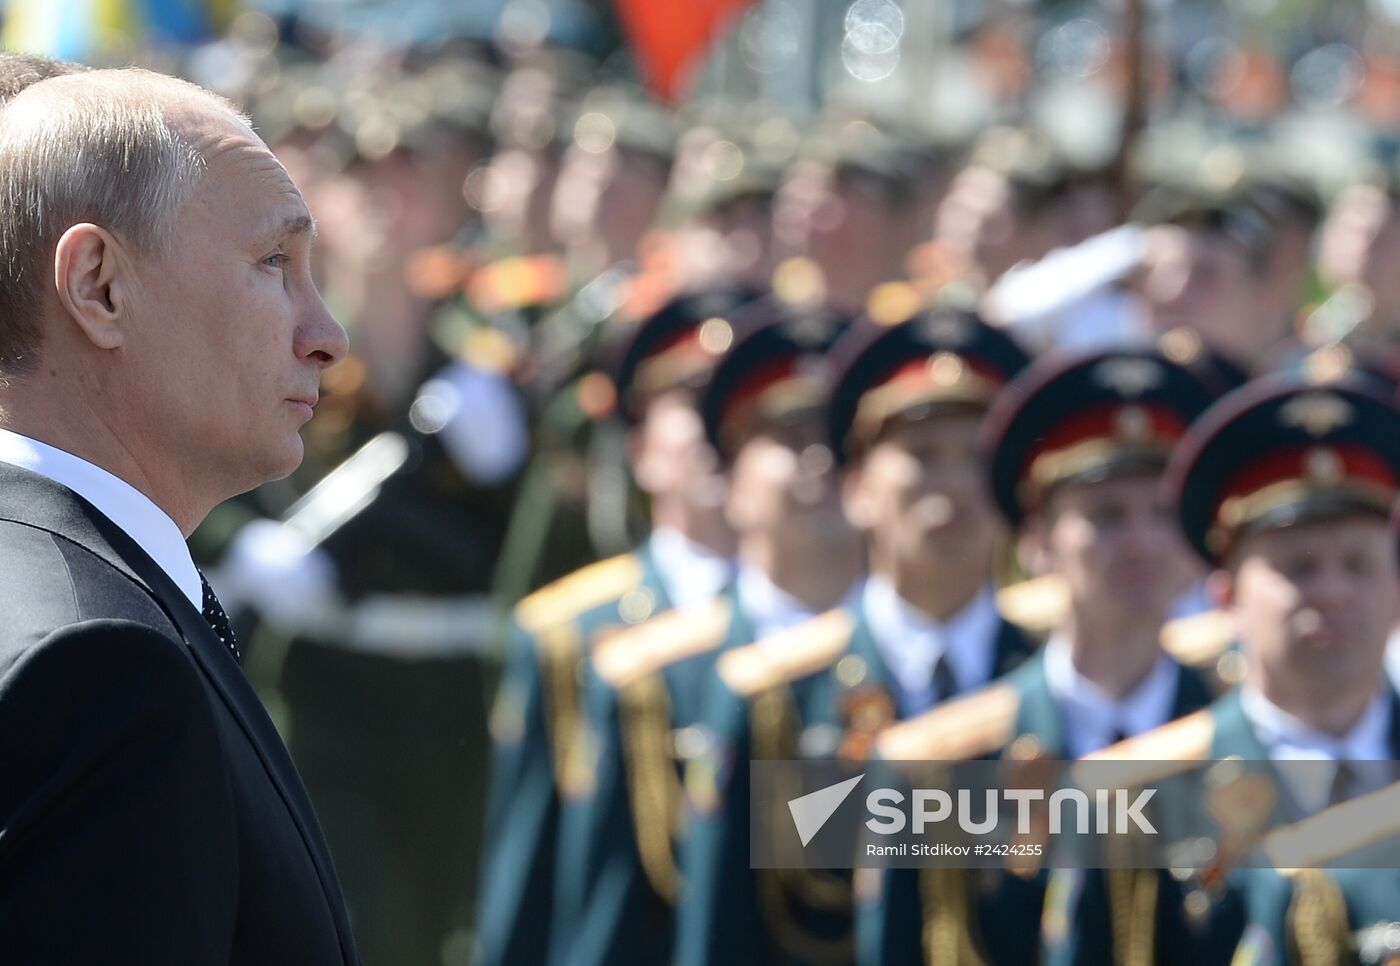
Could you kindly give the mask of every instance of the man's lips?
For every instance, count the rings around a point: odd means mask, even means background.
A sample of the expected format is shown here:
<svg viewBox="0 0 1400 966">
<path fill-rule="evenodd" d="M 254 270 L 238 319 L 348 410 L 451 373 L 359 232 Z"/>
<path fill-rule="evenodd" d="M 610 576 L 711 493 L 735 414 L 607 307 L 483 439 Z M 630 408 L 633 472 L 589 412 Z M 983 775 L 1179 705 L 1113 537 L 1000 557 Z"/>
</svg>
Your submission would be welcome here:
<svg viewBox="0 0 1400 966">
<path fill-rule="evenodd" d="M 305 415 L 309 418 L 314 415 L 314 408 L 318 401 L 318 397 L 314 395 L 299 397 L 291 397 L 286 400 L 296 405 L 305 408 Z"/>
</svg>

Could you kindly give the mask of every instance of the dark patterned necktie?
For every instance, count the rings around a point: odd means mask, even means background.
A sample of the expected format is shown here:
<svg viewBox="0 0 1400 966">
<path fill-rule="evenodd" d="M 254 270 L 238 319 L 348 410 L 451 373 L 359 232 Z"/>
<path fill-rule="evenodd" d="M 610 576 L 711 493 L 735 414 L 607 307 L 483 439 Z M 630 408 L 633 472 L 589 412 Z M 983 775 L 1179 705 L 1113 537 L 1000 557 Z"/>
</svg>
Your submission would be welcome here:
<svg viewBox="0 0 1400 966">
<path fill-rule="evenodd" d="M 203 596 L 202 615 L 220 640 L 228 649 L 236 662 L 241 665 L 241 655 L 227 615 L 208 582 L 201 573 L 202 592 Z"/>
<path fill-rule="evenodd" d="M 1332 806 L 1340 804 L 1349 800 L 1354 797 L 1361 791 L 1362 777 L 1356 766 L 1348 761 L 1338 761 L 1328 795 L 1327 805 Z"/>
<path fill-rule="evenodd" d="M 946 655 L 942 654 L 936 661 L 932 677 L 932 687 L 934 703 L 939 703 L 950 700 L 958 694 L 958 683 Z"/>
</svg>

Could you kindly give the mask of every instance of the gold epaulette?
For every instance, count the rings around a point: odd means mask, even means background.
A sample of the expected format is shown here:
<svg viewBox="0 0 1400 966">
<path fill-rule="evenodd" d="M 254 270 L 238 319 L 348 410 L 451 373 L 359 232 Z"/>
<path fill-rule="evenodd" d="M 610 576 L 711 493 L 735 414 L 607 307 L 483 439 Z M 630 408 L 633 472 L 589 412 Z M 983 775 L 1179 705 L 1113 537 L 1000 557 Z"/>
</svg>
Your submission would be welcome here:
<svg viewBox="0 0 1400 966">
<path fill-rule="evenodd" d="M 1300 869 L 1321 867 L 1343 857 L 1400 835 L 1400 782 L 1331 807 L 1300 821 L 1273 831 L 1264 840 L 1265 853 L 1276 868 L 1285 873 L 1292 873 Z"/>
<path fill-rule="evenodd" d="M 887 760 L 930 760 L 953 761 L 975 759 L 1004 747 L 1015 737 L 1015 724 L 1020 704 L 1020 693 L 1011 685 L 997 684 L 941 704 L 929 711 L 888 728 L 877 739 L 876 752 Z"/>
<path fill-rule="evenodd" d="M 1161 639 L 1163 649 L 1173 658 L 1183 665 L 1200 670 L 1215 669 L 1233 639 L 1233 628 L 1228 614 L 1220 610 L 1211 610 L 1205 612 L 1171 620 L 1162 628 Z"/>
<path fill-rule="evenodd" d="M 727 636 L 732 616 L 732 605 L 728 597 L 720 596 L 701 608 L 669 611 L 600 642 L 593 655 L 594 668 L 605 682 L 619 689 L 634 681 L 684 659 L 713 650 L 721 645 Z"/>
<path fill-rule="evenodd" d="M 719 659 L 718 668 L 721 678 L 739 696 L 749 698 L 773 687 L 795 681 L 833 665 L 847 650 L 854 627 L 854 619 L 847 611 L 832 610 L 752 644 L 728 652 Z"/>
<path fill-rule="evenodd" d="M 1049 574 L 1022 581 L 1003 588 L 997 593 L 998 610 L 1006 620 L 1023 628 L 1036 635 L 1045 635 L 1062 623 L 1069 609 L 1069 594 L 1062 577 L 1057 574 Z"/>
<path fill-rule="evenodd" d="M 1239 684 L 1244 677 L 1246 664 L 1243 652 L 1230 646 L 1235 638 L 1231 619 L 1226 612 L 1218 609 L 1170 621 L 1164 626 L 1161 637 L 1163 649 L 1181 664 L 1202 674 L 1212 692 L 1218 696 Z"/>
<path fill-rule="evenodd" d="M 546 586 L 524 598 L 516 607 L 516 618 L 521 627 L 532 633 L 537 633 L 544 628 L 572 620 L 590 609 L 618 599 L 640 587 L 644 573 L 642 561 L 634 554 L 627 553 L 589 565 Z"/>
<path fill-rule="evenodd" d="M 1215 733 L 1215 719 L 1210 709 L 1206 707 L 1162 726 L 1085 756 L 1080 763 L 1107 762 L 1135 762 L 1141 767 L 1114 771 L 1115 780 L 1130 784 L 1140 784 L 1158 780 L 1190 770 L 1208 757 Z"/>
</svg>

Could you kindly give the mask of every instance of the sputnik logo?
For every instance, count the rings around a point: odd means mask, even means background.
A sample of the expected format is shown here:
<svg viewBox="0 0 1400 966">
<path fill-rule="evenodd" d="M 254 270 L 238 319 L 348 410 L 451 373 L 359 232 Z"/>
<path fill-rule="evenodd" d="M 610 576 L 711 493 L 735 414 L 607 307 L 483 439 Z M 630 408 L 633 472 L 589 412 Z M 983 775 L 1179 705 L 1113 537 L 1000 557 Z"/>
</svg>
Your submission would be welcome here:
<svg viewBox="0 0 1400 966">
<path fill-rule="evenodd" d="M 854 777 L 788 801 L 788 805 L 802 844 L 804 848 L 820 830 L 864 777 L 863 773 Z"/>
</svg>

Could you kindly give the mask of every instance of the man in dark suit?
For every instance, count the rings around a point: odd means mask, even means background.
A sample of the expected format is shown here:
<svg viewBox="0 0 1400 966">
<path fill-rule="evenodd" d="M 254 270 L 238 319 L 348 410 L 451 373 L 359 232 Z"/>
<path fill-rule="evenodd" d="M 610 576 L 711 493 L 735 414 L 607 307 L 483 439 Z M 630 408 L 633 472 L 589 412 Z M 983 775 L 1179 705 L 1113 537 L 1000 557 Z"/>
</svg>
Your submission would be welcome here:
<svg viewBox="0 0 1400 966">
<path fill-rule="evenodd" d="M 144 71 L 97 71 L 42 81 L 19 94 L 0 113 L 0 460 L 0 803 L 0 948 L 7 963 L 357 964 L 337 879 L 309 801 L 278 735 L 239 666 L 239 649 L 217 600 L 191 561 L 184 539 L 216 503 L 293 469 L 303 456 L 299 431 L 312 412 L 321 371 L 346 353 L 346 334 L 327 313 L 310 278 L 309 259 L 313 222 L 286 172 L 228 103 L 191 85 Z"/>
</svg>

